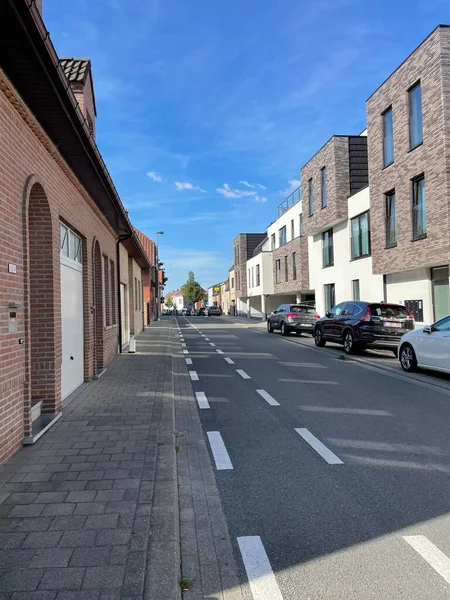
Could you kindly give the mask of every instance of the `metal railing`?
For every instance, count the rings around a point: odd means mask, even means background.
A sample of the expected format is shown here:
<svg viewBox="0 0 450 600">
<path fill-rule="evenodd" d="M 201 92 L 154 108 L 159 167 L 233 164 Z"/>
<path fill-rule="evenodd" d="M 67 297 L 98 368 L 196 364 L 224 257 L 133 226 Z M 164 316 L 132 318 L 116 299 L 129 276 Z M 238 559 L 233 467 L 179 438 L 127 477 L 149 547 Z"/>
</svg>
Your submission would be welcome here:
<svg viewBox="0 0 450 600">
<path fill-rule="evenodd" d="M 301 185 L 294 190 L 282 203 L 278 205 L 278 217 L 279 217 L 302 199 Z"/>
</svg>

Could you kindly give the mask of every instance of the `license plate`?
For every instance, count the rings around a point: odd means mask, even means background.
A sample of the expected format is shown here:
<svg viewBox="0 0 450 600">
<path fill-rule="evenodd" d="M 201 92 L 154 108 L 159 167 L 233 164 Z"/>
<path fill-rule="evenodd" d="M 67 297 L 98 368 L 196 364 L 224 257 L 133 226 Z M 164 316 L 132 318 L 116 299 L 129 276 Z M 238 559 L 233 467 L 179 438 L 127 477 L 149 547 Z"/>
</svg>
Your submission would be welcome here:
<svg viewBox="0 0 450 600">
<path fill-rule="evenodd" d="M 385 327 L 400 328 L 402 327 L 402 325 L 401 323 L 393 322 L 384 322 L 383 324 Z"/>
</svg>

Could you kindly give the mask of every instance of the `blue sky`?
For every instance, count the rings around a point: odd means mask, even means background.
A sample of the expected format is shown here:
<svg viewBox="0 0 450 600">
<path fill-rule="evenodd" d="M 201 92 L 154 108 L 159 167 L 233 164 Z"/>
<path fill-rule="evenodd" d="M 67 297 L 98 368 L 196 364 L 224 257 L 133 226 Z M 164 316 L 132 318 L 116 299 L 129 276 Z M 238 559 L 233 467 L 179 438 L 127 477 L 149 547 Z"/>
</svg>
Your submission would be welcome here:
<svg viewBox="0 0 450 600">
<path fill-rule="evenodd" d="M 44 0 L 44 20 L 60 56 L 91 57 L 97 106 L 97 142 L 133 223 L 152 239 L 158 229 L 166 231 L 160 242 L 160 256 L 167 270 L 169 290 L 184 284 L 189 269 L 205 287 L 224 279 L 232 262 L 232 239 L 240 232 L 263 231 L 276 217 L 276 207 L 298 183 L 300 168 L 333 134 L 359 134 L 365 127 L 365 99 L 438 24 L 450 22 L 450 0 L 119 0 L 73 0 L 62 4 L 60 0 Z"/>
</svg>

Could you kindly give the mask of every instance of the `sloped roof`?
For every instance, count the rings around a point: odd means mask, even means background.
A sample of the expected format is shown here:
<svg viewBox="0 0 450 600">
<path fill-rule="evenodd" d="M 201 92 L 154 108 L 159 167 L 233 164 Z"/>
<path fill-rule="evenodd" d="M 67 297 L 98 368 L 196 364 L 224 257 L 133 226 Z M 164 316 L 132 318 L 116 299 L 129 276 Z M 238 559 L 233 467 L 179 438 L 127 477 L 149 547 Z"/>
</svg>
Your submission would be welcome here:
<svg viewBox="0 0 450 600">
<path fill-rule="evenodd" d="M 66 76 L 69 81 L 74 82 L 85 82 L 86 78 L 90 71 L 90 60 L 86 58 L 81 59 L 67 58 L 61 58 L 59 62 L 64 71 Z"/>
</svg>

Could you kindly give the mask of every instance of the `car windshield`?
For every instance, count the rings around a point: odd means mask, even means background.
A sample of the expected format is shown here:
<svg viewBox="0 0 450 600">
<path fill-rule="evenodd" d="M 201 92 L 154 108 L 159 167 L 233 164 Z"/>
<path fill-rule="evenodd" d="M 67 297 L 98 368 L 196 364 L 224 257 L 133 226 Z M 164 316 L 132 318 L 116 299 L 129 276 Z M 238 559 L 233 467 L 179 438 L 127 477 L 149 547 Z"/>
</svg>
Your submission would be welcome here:
<svg viewBox="0 0 450 600">
<path fill-rule="evenodd" d="M 390 305 L 379 304 L 377 305 L 371 305 L 371 315 L 380 317 L 384 318 L 409 319 L 410 316 L 406 308 L 400 305 Z"/>
<path fill-rule="evenodd" d="M 290 309 L 289 309 L 291 313 L 295 313 L 312 314 L 312 315 L 316 314 L 316 311 L 314 307 L 304 306 L 290 306 Z"/>
</svg>

